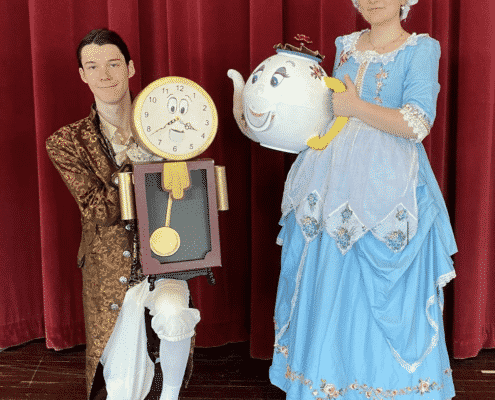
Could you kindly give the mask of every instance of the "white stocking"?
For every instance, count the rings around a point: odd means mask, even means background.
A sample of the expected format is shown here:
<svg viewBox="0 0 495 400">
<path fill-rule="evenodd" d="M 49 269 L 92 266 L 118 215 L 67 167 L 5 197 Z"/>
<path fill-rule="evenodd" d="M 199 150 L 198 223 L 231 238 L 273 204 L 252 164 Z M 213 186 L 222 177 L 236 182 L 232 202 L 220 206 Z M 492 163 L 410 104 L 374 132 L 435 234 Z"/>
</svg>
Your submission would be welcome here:
<svg viewBox="0 0 495 400">
<path fill-rule="evenodd" d="M 160 400 L 178 400 L 179 393 L 187 364 L 190 348 L 191 338 L 190 338 L 179 341 L 173 342 L 162 339 L 160 342 L 160 362 L 163 375 L 163 386 Z"/>
</svg>

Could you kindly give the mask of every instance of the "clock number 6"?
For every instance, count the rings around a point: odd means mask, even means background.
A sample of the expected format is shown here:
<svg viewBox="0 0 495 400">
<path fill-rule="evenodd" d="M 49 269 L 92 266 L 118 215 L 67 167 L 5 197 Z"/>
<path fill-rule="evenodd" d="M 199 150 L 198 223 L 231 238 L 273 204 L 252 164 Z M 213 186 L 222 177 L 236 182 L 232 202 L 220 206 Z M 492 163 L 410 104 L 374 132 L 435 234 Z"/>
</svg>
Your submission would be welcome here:
<svg viewBox="0 0 495 400">
<path fill-rule="evenodd" d="M 174 152 L 177 152 L 177 146 L 174 146 L 173 149 Z"/>
</svg>

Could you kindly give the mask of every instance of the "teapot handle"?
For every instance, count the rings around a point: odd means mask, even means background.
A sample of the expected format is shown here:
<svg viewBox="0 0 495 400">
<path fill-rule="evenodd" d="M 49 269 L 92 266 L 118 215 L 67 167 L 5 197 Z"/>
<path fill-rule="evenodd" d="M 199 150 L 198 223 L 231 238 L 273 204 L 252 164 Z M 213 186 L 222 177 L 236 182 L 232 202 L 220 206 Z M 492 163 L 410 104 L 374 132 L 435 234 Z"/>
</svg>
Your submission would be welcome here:
<svg viewBox="0 0 495 400">
<path fill-rule="evenodd" d="M 332 126 L 324 136 L 315 136 L 308 139 L 307 144 L 309 147 L 315 150 L 324 150 L 328 145 L 336 136 L 343 128 L 348 121 L 349 118 L 347 117 L 338 116 Z M 338 93 L 344 92 L 346 88 L 343 82 L 336 78 L 332 77 L 325 77 L 324 80 L 327 87 Z"/>
</svg>

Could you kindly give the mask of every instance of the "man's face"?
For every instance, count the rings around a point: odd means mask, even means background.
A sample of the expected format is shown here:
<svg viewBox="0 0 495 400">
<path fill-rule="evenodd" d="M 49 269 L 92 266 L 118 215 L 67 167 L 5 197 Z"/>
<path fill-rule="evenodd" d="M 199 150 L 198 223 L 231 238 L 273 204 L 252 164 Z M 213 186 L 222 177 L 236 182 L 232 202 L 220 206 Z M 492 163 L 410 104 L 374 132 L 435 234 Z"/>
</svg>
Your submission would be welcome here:
<svg viewBox="0 0 495 400">
<path fill-rule="evenodd" d="M 82 48 L 81 55 L 81 61 L 84 68 L 79 68 L 81 78 L 89 87 L 96 98 L 105 103 L 110 104 L 118 103 L 124 96 L 127 92 L 129 86 L 128 81 L 135 73 L 133 62 L 129 60 L 129 65 L 126 64 L 124 57 L 116 45 L 110 44 L 106 44 L 101 46 L 93 43 Z"/>
</svg>

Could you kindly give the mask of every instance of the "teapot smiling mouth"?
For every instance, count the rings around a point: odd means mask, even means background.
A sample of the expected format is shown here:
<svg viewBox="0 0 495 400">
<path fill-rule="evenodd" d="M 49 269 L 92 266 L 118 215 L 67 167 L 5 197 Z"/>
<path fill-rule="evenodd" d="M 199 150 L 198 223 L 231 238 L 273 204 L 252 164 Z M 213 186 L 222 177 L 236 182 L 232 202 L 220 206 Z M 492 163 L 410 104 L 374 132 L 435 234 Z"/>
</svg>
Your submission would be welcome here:
<svg viewBox="0 0 495 400">
<path fill-rule="evenodd" d="M 264 131 L 268 129 L 275 116 L 272 110 L 262 113 L 256 113 L 246 106 L 245 109 L 246 122 L 250 129 L 254 131 Z"/>
</svg>

